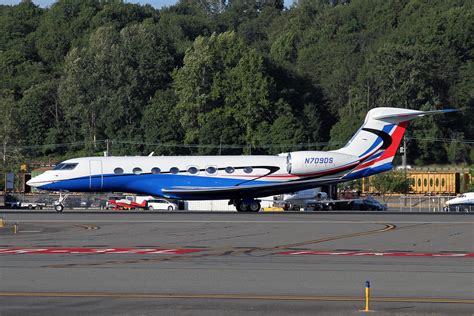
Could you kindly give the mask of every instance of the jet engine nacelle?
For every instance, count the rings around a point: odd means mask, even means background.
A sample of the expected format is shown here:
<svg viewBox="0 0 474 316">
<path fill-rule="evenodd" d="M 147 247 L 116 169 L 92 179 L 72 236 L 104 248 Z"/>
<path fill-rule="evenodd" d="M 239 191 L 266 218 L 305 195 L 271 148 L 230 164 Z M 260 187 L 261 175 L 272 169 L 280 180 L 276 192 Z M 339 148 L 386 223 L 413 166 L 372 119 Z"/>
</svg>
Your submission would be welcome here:
<svg viewBox="0 0 474 316">
<path fill-rule="evenodd" d="M 302 175 L 322 172 L 326 170 L 330 170 L 345 166 L 359 161 L 357 156 L 355 156 L 333 152 L 311 151 L 300 151 L 296 152 L 292 152 L 287 155 L 287 172 L 294 175 Z"/>
</svg>

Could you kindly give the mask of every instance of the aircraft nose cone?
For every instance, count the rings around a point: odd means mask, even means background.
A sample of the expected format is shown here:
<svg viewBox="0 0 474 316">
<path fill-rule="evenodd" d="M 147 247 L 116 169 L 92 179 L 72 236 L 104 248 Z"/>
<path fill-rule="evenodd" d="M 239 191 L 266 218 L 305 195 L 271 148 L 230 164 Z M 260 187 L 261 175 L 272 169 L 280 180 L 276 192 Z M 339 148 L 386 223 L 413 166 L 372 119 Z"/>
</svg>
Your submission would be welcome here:
<svg viewBox="0 0 474 316">
<path fill-rule="evenodd" d="M 43 184 L 45 184 L 40 177 L 42 176 L 38 176 L 31 179 L 26 182 L 27 185 L 33 187 L 37 187 Z"/>
<path fill-rule="evenodd" d="M 26 183 L 29 187 L 30 186 L 35 187 L 35 182 L 34 184 L 33 179 L 28 180 Z"/>
</svg>

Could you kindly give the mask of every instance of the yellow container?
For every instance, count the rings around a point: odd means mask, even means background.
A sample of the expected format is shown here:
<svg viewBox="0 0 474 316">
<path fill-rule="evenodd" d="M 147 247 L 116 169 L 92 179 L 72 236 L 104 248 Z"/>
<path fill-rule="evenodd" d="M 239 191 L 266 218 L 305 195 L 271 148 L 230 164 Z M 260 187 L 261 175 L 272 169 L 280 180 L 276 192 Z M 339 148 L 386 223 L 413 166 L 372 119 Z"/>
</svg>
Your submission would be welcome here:
<svg viewBox="0 0 474 316">
<path fill-rule="evenodd" d="M 283 208 L 279 207 L 265 207 L 261 209 L 265 212 L 283 212 L 284 210 Z"/>
</svg>

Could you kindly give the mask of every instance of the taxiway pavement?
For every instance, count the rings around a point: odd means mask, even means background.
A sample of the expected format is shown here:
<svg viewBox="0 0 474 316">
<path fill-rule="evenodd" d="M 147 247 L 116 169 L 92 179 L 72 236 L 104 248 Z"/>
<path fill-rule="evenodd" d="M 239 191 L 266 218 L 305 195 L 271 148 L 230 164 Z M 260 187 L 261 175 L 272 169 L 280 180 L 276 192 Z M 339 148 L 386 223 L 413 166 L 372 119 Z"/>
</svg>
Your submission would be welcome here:
<svg viewBox="0 0 474 316">
<path fill-rule="evenodd" d="M 1 214 L 7 225 L 0 229 L 0 251 L 21 250 L 25 253 L 0 253 L 0 315 L 36 313 L 43 314 L 148 314 L 167 313 L 188 315 L 203 314 L 210 315 L 250 313 L 261 314 L 313 314 L 317 312 L 328 315 L 357 313 L 363 306 L 365 280 L 371 281 L 373 301 L 371 308 L 381 314 L 422 315 L 426 313 L 443 315 L 448 313 L 471 315 L 474 310 L 474 257 L 461 256 L 474 253 L 474 219 L 471 215 L 369 214 L 298 214 L 127 213 L 19 213 Z M 196 250 L 188 252 L 151 253 L 155 250 Z M 12 225 L 18 222 L 19 232 L 13 235 Z M 388 253 L 405 253 L 405 256 L 383 256 Z M 138 252 L 149 248 L 150 254 Z M 80 253 L 85 249 L 96 252 Z M 45 248 L 45 253 L 34 252 Z M 328 253 L 315 255 L 311 252 Z"/>
</svg>

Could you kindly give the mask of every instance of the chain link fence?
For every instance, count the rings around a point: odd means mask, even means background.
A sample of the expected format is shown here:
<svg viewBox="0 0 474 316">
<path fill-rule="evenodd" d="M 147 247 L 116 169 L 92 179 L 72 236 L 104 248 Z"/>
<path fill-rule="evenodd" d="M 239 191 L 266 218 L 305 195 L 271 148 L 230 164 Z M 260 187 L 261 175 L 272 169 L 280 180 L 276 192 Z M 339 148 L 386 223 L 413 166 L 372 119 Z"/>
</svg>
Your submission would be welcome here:
<svg viewBox="0 0 474 316">
<path fill-rule="evenodd" d="M 454 198 L 454 196 L 420 196 L 422 195 L 412 196 L 407 196 L 391 197 L 387 204 L 390 211 L 411 212 L 452 212 L 467 213 L 474 212 L 474 205 L 462 205 L 452 206 L 448 207 L 445 203 L 450 200 Z"/>
</svg>

